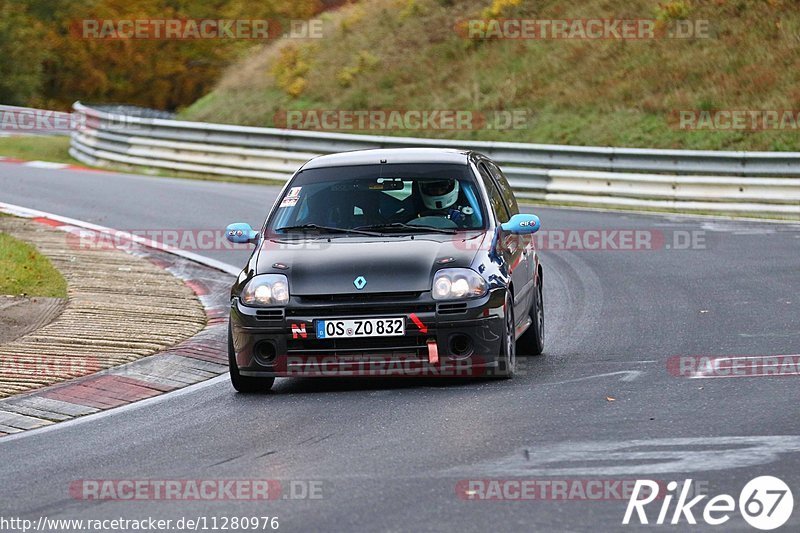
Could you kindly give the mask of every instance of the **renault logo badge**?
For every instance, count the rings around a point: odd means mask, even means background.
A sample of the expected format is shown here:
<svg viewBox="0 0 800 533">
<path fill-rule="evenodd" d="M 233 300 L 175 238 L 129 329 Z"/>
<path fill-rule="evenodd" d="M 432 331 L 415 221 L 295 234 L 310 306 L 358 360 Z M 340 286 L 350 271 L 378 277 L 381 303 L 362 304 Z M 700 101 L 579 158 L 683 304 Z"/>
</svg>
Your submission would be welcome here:
<svg viewBox="0 0 800 533">
<path fill-rule="evenodd" d="M 353 282 L 355 287 L 359 290 L 363 289 L 366 285 L 367 283 L 366 279 L 362 276 L 358 276 Z"/>
</svg>

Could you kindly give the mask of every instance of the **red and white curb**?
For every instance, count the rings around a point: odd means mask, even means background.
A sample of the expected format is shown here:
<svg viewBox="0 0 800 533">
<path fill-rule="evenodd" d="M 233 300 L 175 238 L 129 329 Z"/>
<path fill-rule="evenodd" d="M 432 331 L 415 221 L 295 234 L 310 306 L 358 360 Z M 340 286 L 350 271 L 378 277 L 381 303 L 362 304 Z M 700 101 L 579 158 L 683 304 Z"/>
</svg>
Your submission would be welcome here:
<svg viewBox="0 0 800 533">
<path fill-rule="evenodd" d="M 130 235 L 130 242 L 138 245 L 125 249 L 167 270 L 185 282 L 198 295 L 208 318 L 208 324 L 201 332 L 171 348 L 128 364 L 0 400 L 0 436 L 17 433 L 132 403 L 186 387 L 220 375 L 227 372 L 227 318 L 229 310 L 228 292 L 232 281 L 230 276 L 238 274 L 238 269 L 230 265 L 181 250 L 166 247 L 156 242 Z M 111 229 L 77 220 L 10 204 L 0 203 L 0 212 L 27 218 L 65 232 L 90 231 L 114 235 L 118 240 L 121 233 Z"/>
</svg>

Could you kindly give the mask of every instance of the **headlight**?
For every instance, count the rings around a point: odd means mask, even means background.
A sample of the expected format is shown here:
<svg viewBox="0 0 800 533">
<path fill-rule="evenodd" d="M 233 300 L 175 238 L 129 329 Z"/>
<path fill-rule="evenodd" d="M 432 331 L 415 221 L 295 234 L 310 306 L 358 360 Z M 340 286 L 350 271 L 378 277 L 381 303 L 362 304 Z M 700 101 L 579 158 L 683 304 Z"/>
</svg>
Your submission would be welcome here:
<svg viewBox="0 0 800 533">
<path fill-rule="evenodd" d="M 476 272 L 470 269 L 464 268 L 446 268 L 436 272 L 434 277 L 432 293 L 434 299 L 439 300 L 457 299 L 474 298 L 483 296 L 487 293 L 488 289 L 485 279 Z"/>
<path fill-rule="evenodd" d="M 286 276 L 282 274 L 265 274 L 256 276 L 246 284 L 241 294 L 241 301 L 246 305 L 256 306 L 277 305 L 286 305 L 289 301 L 289 296 L 288 281 Z"/>
</svg>

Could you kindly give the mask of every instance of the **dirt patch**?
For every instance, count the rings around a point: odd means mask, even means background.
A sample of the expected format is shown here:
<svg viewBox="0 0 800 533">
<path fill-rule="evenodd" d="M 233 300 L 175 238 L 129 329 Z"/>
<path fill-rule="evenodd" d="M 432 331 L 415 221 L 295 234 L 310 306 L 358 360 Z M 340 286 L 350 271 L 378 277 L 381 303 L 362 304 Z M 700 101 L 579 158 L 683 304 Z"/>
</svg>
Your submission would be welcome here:
<svg viewBox="0 0 800 533">
<path fill-rule="evenodd" d="M 12 341 L 22 336 L 32 332 L 50 323 L 58 317 L 65 308 L 67 300 L 62 298 L 34 297 L 8 296 L 0 296 L 0 344 Z"/>
</svg>

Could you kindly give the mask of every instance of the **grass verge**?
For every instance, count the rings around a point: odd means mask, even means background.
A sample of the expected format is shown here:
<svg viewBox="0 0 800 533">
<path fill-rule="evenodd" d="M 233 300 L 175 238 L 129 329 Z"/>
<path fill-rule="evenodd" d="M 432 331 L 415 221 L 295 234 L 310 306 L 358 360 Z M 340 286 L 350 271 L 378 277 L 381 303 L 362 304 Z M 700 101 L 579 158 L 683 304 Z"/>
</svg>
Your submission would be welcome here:
<svg viewBox="0 0 800 533">
<path fill-rule="evenodd" d="M 64 298 L 67 294 L 67 282 L 47 258 L 38 252 L 34 247 L 7 234 L 0 232 L 0 294 Z"/>
<path fill-rule="evenodd" d="M 78 163 L 68 154 L 69 136 L 12 136 L 0 138 L 0 156 L 26 160 L 38 160 L 51 162 L 73 164 Z"/>
</svg>

